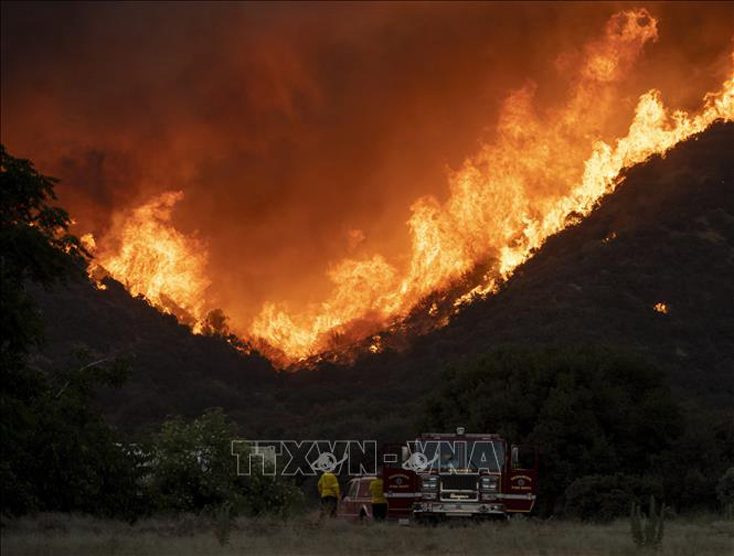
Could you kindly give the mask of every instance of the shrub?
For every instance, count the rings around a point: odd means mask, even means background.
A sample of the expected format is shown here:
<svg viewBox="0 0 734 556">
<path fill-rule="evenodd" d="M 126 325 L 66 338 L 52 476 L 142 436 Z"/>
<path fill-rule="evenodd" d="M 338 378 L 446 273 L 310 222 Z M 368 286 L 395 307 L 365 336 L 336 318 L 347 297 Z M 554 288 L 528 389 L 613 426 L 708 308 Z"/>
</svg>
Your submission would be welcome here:
<svg viewBox="0 0 734 556">
<path fill-rule="evenodd" d="M 734 467 L 730 467 L 722 476 L 719 480 L 716 489 L 717 498 L 725 507 L 734 504 Z"/>
<path fill-rule="evenodd" d="M 647 517 L 643 517 L 640 504 L 633 503 L 631 507 L 630 518 L 631 533 L 634 543 L 641 548 L 651 548 L 656 549 L 660 547 L 664 533 L 665 505 L 661 505 L 659 512 L 656 509 L 655 496 L 650 496 L 649 508 Z"/>
<path fill-rule="evenodd" d="M 302 499 L 301 491 L 289 481 L 277 476 L 265 476 L 255 473 L 247 476 L 237 475 L 237 461 L 231 452 L 231 441 L 237 438 L 236 427 L 226 417 L 222 409 L 213 409 L 191 422 L 177 417 L 164 423 L 158 433 L 154 434 L 151 442 L 149 466 L 150 470 L 149 485 L 155 509 L 165 512 L 206 512 L 218 515 L 225 506 L 234 515 L 288 514 Z"/>
<path fill-rule="evenodd" d="M 451 430 L 458 425 L 473 431 L 497 432 L 512 441 L 528 441 L 537 444 L 540 450 L 539 513 L 563 511 L 563 491 L 577 479 L 594 474 L 611 475 L 618 473 L 634 476 L 655 472 L 654 460 L 671 449 L 680 435 L 684 417 L 671 396 L 663 374 L 653 366 L 636 356 L 600 348 L 539 348 L 504 347 L 447 372 L 440 387 L 428 400 L 425 409 L 424 430 L 440 429 Z M 618 514 L 621 495 L 609 489 L 609 503 Z M 628 511 L 627 501 L 621 515 Z"/>
<path fill-rule="evenodd" d="M 595 475 L 587 476 L 577 479 L 566 489 L 564 497 L 565 501 L 564 514 L 568 517 L 579 519 L 586 521 L 607 522 L 625 515 L 628 511 L 631 503 L 639 504 L 649 496 L 655 494 L 660 498 L 662 494 L 662 488 L 658 482 L 650 478 L 640 478 L 619 474 L 615 475 Z"/>
</svg>

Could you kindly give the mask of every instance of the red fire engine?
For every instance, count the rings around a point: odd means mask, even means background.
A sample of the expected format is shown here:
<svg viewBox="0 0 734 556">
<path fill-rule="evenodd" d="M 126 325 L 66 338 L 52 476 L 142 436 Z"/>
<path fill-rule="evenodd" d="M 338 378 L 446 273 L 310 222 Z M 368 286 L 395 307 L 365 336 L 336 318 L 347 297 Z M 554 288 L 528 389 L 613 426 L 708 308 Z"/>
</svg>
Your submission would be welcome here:
<svg viewBox="0 0 734 556">
<path fill-rule="evenodd" d="M 383 475 L 384 489 L 389 506 L 389 517 L 404 520 L 437 520 L 450 517 L 508 517 L 513 513 L 526 513 L 531 511 L 535 503 L 537 488 L 537 451 L 535 446 L 524 444 L 509 444 L 499 436 L 492 434 L 466 434 L 461 426 L 455 433 L 429 433 L 420 435 L 415 441 L 399 444 L 385 444 L 383 456 Z"/>
</svg>

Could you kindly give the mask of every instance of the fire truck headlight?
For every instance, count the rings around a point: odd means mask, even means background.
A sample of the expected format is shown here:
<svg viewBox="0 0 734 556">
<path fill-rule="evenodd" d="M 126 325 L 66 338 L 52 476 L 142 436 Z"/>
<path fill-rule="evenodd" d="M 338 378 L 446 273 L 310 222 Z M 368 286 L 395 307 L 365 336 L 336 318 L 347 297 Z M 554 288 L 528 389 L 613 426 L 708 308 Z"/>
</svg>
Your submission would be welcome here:
<svg viewBox="0 0 734 556">
<path fill-rule="evenodd" d="M 499 477 L 495 476 L 486 476 L 481 478 L 481 488 L 482 492 L 495 493 L 499 492 Z"/>
<path fill-rule="evenodd" d="M 422 490 L 429 492 L 435 492 L 438 488 L 438 477 L 434 476 L 428 476 L 422 478 Z"/>
</svg>

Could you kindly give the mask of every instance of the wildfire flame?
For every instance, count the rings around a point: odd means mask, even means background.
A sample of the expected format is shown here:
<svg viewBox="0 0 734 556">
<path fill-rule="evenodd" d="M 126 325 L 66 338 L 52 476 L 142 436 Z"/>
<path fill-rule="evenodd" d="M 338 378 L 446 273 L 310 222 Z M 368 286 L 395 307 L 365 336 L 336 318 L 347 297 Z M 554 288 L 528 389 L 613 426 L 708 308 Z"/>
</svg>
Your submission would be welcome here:
<svg viewBox="0 0 734 556">
<path fill-rule="evenodd" d="M 734 80 L 727 81 L 719 93 L 707 95 L 703 111 L 692 117 L 683 112 L 667 113 L 657 90 L 641 96 L 627 135 L 612 146 L 600 140 L 591 141 L 606 118 L 615 112 L 617 84 L 648 41 L 657 39 L 657 21 L 644 9 L 621 12 L 610 19 L 602 39 L 587 45 L 570 99 L 564 108 L 539 115 L 533 106 L 534 85 L 527 86 L 509 96 L 503 108 L 495 142 L 485 146 L 450 177 L 450 197 L 443 205 L 431 196 L 419 199 L 413 206 L 408 224 L 412 240 L 412 258 L 406 275 L 400 280 L 391 279 L 399 274 L 378 256 L 369 261 L 344 261 L 330 275 L 336 286 L 334 297 L 295 316 L 269 303 L 254 322 L 250 332 L 283 350 L 291 358 L 302 358 L 323 349 L 325 334 L 368 312 L 384 320 L 404 313 L 424 296 L 451 283 L 480 261 L 493 256 L 498 260 L 494 275 L 487 275 L 485 281 L 457 300 L 457 304 L 496 290 L 498 280 L 507 279 L 548 237 L 568 226 L 570 215 L 588 215 L 601 196 L 612 191 L 621 170 L 667 150 L 690 135 L 702 131 L 717 118 L 733 118 L 732 93 Z M 356 296 L 349 284 L 362 284 Z M 345 294 L 352 295 L 353 303 L 345 302 Z M 361 276 L 352 274 L 358 268 Z"/>
<path fill-rule="evenodd" d="M 647 42 L 658 40 L 657 22 L 645 9 L 623 11 L 610 18 L 602 37 L 586 45 L 575 73 L 568 76 L 571 86 L 565 106 L 539 112 L 534 103 L 536 84 L 529 84 L 509 95 L 502 108 L 495 139 L 449 176 L 449 196 L 443 204 L 431 196 L 420 198 L 411 206 L 412 214 L 407 223 L 412 245 L 409 264 L 401 270 L 378 254 L 360 260 L 346 259 L 333 266 L 328 274 L 334 288 L 329 298 L 295 313 L 284 303 L 267 302 L 249 327 L 249 334 L 280 350 L 288 360 L 298 360 L 328 348 L 336 335 L 354 330 L 359 337 L 371 336 L 379 327 L 404 315 L 428 294 L 447 287 L 485 260 L 494 262 L 479 284 L 455 301 L 455 306 L 492 291 L 551 236 L 590 212 L 602 196 L 614 190 L 621 171 L 657 153 L 664 153 L 679 142 L 703 130 L 716 119 L 734 119 L 734 77 L 728 79 L 718 92 L 706 94 L 701 110 L 695 114 L 666 110 L 659 91 L 653 89 L 640 97 L 627 135 L 610 144 L 599 139 L 605 124 L 617 114 L 621 82 Z M 206 251 L 198 241 L 175 230 L 170 221 L 170 212 L 181 193 L 165 193 L 134 211 L 124 224 L 120 237 L 121 251 L 100 257 L 100 263 L 114 276 L 125 282 L 132 293 L 140 293 L 160 305 L 168 298 L 200 319 L 208 283 L 205 277 Z M 358 244 L 365 238 L 360 230 L 350 232 L 350 243 Z M 381 351 L 381 343 L 375 339 L 368 349 L 373 352 Z"/>
<path fill-rule="evenodd" d="M 175 204 L 183 198 L 183 192 L 163 192 L 125 216 L 120 229 L 116 234 L 120 245 L 119 250 L 95 252 L 96 242 L 89 233 L 85 238 L 85 245 L 95 253 L 95 263 L 89 270 L 93 275 L 101 269 L 123 283 L 133 295 L 142 295 L 163 310 L 173 313 L 182 320 L 188 320 L 195 325 L 204 317 L 206 290 L 210 283 L 206 276 L 207 252 L 204 245 L 194 237 L 183 234 L 171 224 L 171 212 Z"/>
</svg>

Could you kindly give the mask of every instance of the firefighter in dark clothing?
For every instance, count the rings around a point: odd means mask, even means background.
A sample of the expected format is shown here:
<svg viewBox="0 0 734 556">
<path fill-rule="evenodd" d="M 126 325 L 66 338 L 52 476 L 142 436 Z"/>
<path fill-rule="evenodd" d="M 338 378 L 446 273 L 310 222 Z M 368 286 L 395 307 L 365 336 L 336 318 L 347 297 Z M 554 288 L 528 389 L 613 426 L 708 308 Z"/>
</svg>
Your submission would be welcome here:
<svg viewBox="0 0 734 556">
<path fill-rule="evenodd" d="M 321 501 L 321 516 L 327 515 L 331 517 L 336 517 L 337 513 L 337 505 L 340 495 L 340 489 L 338 481 L 334 474 L 329 471 L 325 471 L 320 478 L 318 482 L 318 490 Z"/>
<path fill-rule="evenodd" d="M 383 489 L 383 480 L 379 476 L 370 482 L 370 488 L 373 520 L 377 521 L 381 521 L 385 519 L 387 514 L 387 501 Z"/>
</svg>

